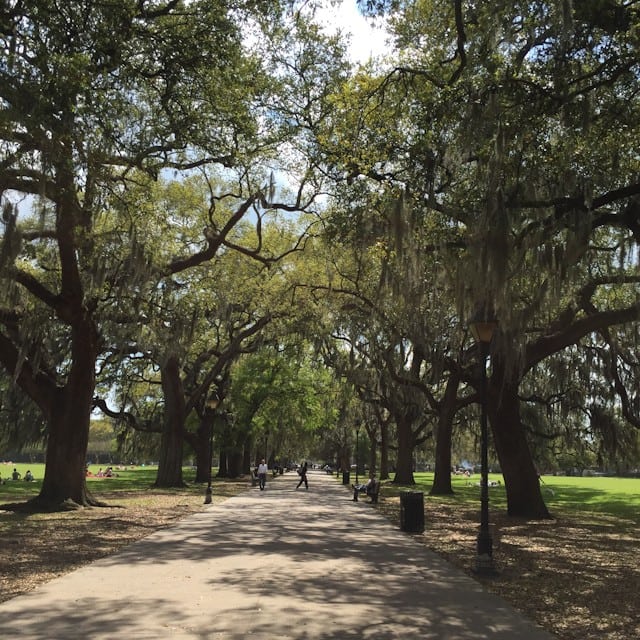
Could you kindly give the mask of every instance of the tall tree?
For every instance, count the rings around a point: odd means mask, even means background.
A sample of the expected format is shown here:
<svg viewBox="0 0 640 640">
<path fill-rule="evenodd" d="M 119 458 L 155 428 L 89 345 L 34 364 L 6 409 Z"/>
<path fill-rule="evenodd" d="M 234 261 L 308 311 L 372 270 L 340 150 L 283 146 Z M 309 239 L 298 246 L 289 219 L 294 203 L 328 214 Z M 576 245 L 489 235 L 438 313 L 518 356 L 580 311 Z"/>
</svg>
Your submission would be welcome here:
<svg viewBox="0 0 640 640">
<path fill-rule="evenodd" d="M 135 168 L 155 177 L 163 168 L 188 169 L 210 163 L 231 166 L 269 143 L 260 133 L 259 101 L 269 84 L 257 56 L 248 55 L 243 44 L 243 29 L 249 21 L 259 31 L 262 18 L 278 18 L 279 2 L 243 3 L 209 0 L 188 3 L 175 0 L 153 3 L 118 0 L 109 4 L 90 2 L 61 4 L 44 0 L 4 3 L 1 12 L 0 102 L 2 111 L 0 131 L 3 159 L 0 169 L 0 190 L 6 195 L 35 199 L 40 221 L 24 231 L 19 210 L 5 201 L 3 208 L 4 229 L 0 273 L 4 282 L 0 334 L 0 361 L 20 387 L 36 402 L 47 421 L 47 464 L 41 492 L 34 503 L 49 507 L 69 500 L 80 505 L 94 503 L 86 488 L 84 470 L 97 355 L 101 348 L 99 316 L 104 303 L 103 262 L 94 242 L 95 224 L 108 199 L 122 195 L 135 178 Z M 107 283 L 114 294 L 118 283 Z"/>
<path fill-rule="evenodd" d="M 300 240 L 295 225 L 277 220 L 273 212 L 255 211 L 258 221 L 239 220 L 226 234 L 223 248 L 209 256 L 211 243 L 218 236 L 213 234 L 201 252 L 189 254 L 192 259 L 170 258 L 178 251 L 186 253 L 190 247 L 201 243 L 198 229 L 207 223 L 222 229 L 237 211 L 223 200 L 218 201 L 213 218 L 202 181 L 191 180 L 157 186 L 158 197 L 152 208 L 156 219 L 154 224 L 150 214 L 144 216 L 139 233 L 144 235 L 146 252 L 151 254 L 160 281 L 151 278 L 145 283 L 140 300 L 121 302 L 116 318 L 123 322 L 113 334 L 113 344 L 109 367 L 122 373 L 107 379 L 106 392 L 117 388 L 119 411 L 109 410 L 110 416 L 121 416 L 122 426 L 148 429 L 151 422 L 162 435 L 157 482 L 163 486 L 182 486 L 183 441 L 187 441 L 196 455 L 198 480 L 206 479 L 212 414 L 207 409 L 207 400 L 214 393 L 221 403 L 229 392 L 229 378 L 232 365 L 243 354 L 254 351 L 264 342 L 263 333 L 274 317 L 281 316 L 287 305 L 286 265 L 279 264 L 295 253 Z M 157 401 L 155 405 L 146 404 L 151 413 L 135 416 L 136 401 L 141 391 L 146 394 L 149 383 L 155 381 Z M 170 265 L 183 262 L 190 266 L 173 274 Z M 127 347 L 127 366 L 122 367 L 118 355 Z M 107 411 L 106 402 L 100 402 L 100 407 Z"/>
<path fill-rule="evenodd" d="M 447 278 L 461 332 L 477 304 L 491 304 L 500 319 L 500 330 L 492 348 L 493 369 L 489 386 L 490 417 L 498 455 L 506 478 L 509 513 L 539 518 L 548 514 L 540 493 L 527 435 L 521 419 L 518 391 L 523 374 L 544 358 L 618 324 L 637 324 L 638 306 L 629 289 L 635 287 L 639 228 L 637 162 L 630 132 L 638 129 L 638 33 L 630 26 L 637 15 L 633 6 L 600 5 L 586 10 L 564 2 L 468 4 L 436 1 L 428 3 L 402 2 L 391 20 L 398 48 L 391 66 L 364 71 L 333 103 L 337 105 L 336 122 L 345 122 L 325 145 L 325 159 L 357 196 L 367 182 L 391 192 L 400 187 L 411 195 L 412 217 L 438 221 L 447 234 L 429 252 L 439 256 L 433 279 Z M 479 388 L 478 367 L 462 369 L 462 381 Z M 620 295 L 593 305 L 594 289 L 601 292 L 614 286 Z M 627 407 L 634 393 L 617 385 Z M 603 273 L 590 272 L 589 264 L 603 265 Z"/>
</svg>

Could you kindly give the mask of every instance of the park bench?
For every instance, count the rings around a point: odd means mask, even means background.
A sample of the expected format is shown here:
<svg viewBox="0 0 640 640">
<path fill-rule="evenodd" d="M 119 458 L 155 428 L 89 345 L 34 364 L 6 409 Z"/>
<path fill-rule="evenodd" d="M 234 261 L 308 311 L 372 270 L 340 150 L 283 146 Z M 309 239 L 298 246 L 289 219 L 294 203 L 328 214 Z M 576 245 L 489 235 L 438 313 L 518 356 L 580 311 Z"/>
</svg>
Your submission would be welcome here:
<svg viewBox="0 0 640 640">
<path fill-rule="evenodd" d="M 366 494 L 370 499 L 370 503 L 378 503 L 380 488 L 381 484 L 379 480 L 375 480 L 372 487 L 367 488 Z M 353 496 L 353 501 L 358 501 L 358 496 L 360 492 L 356 490 L 355 485 L 351 485 L 354 491 Z"/>
</svg>

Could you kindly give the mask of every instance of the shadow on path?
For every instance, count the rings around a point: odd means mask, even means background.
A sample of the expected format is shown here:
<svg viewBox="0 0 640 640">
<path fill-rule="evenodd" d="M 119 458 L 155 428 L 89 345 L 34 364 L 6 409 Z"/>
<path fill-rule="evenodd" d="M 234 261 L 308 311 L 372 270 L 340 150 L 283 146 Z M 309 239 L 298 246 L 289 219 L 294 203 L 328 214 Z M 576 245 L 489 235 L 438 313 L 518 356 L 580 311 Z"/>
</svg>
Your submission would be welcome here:
<svg viewBox="0 0 640 640">
<path fill-rule="evenodd" d="M 548 640 L 551 636 L 524 619 L 499 598 L 484 592 L 481 586 L 440 559 L 390 523 L 365 502 L 351 502 L 351 493 L 331 476 L 309 474 L 310 490 L 294 490 L 298 479 L 286 475 L 269 481 L 264 492 L 254 488 L 221 504 L 208 506 L 169 529 L 159 531 L 118 553 L 51 582 L 36 591 L 0 604 L 0 627 L 5 638 L 104 638 L 119 635 L 135 638 L 210 638 L 271 640 L 291 638 L 350 639 L 509 639 Z"/>
</svg>

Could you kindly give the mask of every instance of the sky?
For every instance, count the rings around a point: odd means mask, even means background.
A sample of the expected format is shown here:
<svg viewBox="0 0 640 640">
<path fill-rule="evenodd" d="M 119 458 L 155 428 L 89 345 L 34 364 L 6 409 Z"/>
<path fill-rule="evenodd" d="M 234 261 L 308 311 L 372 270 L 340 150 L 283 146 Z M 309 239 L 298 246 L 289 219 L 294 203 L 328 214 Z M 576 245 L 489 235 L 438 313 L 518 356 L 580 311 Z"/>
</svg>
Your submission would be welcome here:
<svg viewBox="0 0 640 640">
<path fill-rule="evenodd" d="M 377 20 L 377 26 L 373 26 L 373 19 L 363 17 L 357 9 L 356 0 L 343 0 L 334 7 L 328 5 L 317 13 L 318 21 L 322 24 L 326 24 L 328 32 L 333 32 L 339 28 L 351 34 L 351 56 L 354 62 L 364 63 L 372 56 L 376 56 L 384 53 L 386 49 L 385 34 L 381 21 Z"/>
</svg>

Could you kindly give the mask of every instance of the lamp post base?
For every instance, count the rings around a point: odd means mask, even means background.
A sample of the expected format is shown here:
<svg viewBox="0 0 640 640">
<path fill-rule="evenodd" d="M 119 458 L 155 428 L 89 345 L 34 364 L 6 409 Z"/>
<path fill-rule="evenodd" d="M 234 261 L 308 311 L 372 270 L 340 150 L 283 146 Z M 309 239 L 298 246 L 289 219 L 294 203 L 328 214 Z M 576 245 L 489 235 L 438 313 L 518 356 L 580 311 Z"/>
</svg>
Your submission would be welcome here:
<svg viewBox="0 0 640 640">
<path fill-rule="evenodd" d="M 477 553 L 475 563 L 473 570 L 475 574 L 488 577 L 499 575 L 493 563 L 492 552 L 492 538 L 490 532 L 481 530 L 477 538 Z"/>
<path fill-rule="evenodd" d="M 488 530 L 485 530 L 483 526 L 477 536 L 477 557 L 486 556 L 492 557 L 492 549 L 493 545 L 492 541 L 492 537 Z"/>
<path fill-rule="evenodd" d="M 212 502 L 212 489 L 211 485 L 209 485 L 206 490 L 205 499 L 204 504 L 211 504 Z"/>
<path fill-rule="evenodd" d="M 494 577 L 498 576 L 498 572 L 495 567 L 493 561 L 492 557 L 488 555 L 480 555 L 476 557 L 475 564 L 473 568 L 473 572 L 477 575 L 485 577 Z"/>
</svg>

